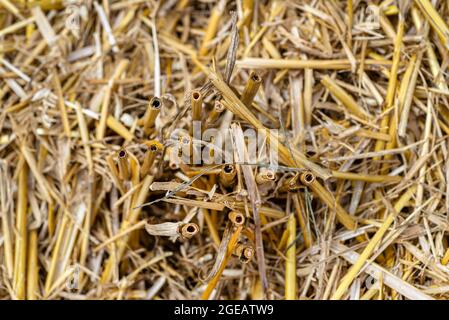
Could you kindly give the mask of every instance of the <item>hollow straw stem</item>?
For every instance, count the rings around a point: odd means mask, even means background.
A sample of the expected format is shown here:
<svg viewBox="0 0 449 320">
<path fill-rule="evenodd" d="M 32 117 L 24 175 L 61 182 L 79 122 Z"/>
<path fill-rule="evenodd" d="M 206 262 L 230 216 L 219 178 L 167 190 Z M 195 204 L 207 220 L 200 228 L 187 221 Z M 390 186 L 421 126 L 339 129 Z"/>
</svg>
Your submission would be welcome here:
<svg viewBox="0 0 449 320">
<path fill-rule="evenodd" d="M 192 125 L 190 128 L 190 135 L 194 137 L 194 133 L 193 131 L 196 126 L 193 125 L 194 122 L 201 122 L 202 116 L 202 111 L 203 97 L 200 91 L 196 90 L 193 90 L 191 94 L 191 98 L 192 118 Z M 201 129 L 203 129 L 202 126 Z"/>
<path fill-rule="evenodd" d="M 148 147 L 147 151 L 145 153 L 143 162 L 141 168 L 141 176 L 142 178 L 149 174 L 152 167 L 153 167 L 154 161 L 156 159 L 157 155 L 161 153 L 163 149 L 163 145 L 159 142 L 155 140 L 152 140 L 147 143 L 146 143 Z"/>
<path fill-rule="evenodd" d="M 126 150 L 125 149 L 121 149 L 118 153 L 118 160 L 119 174 L 119 178 L 123 180 L 128 180 L 130 176 L 129 162 L 128 158 L 128 154 Z"/>
<path fill-rule="evenodd" d="M 193 223 L 187 223 L 180 226 L 179 231 L 180 236 L 185 239 L 190 239 L 199 232 L 199 227 L 197 224 Z"/>
<path fill-rule="evenodd" d="M 260 76 L 256 73 L 252 71 L 247 82 L 246 83 L 245 88 L 240 99 L 244 105 L 250 108 L 260 86 L 262 82 L 262 80 Z"/>
<path fill-rule="evenodd" d="M 391 67 L 386 96 L 383 110 L 385 111 L 390 109 L 393 105 L 393 103 L 397 85 L 397 76 L 400 62 L 402 43 L 404 31 L 404 22 L 403 18 L 400 18 L 398 24 L 398 30 L 396 34 L 396 38 L 394 40 L 393 60 Z M 381 121 L 380 130 L 381 133 L 387 133 L 390 120 L 389 113 L 386 113 L 383 117 Z M 385 149 L 385 142 L 381 140 L 377 140 L 375 146 L 375 153 Z M 372 160 L 380 161 L 380 157 L 376 157 Z"/>
<path fill-rule="evenodd" d="M 221 79 L 211 70 L 198 61 L 194 56 L 193 58 L 194 62 L 202 69 L 214 85 L 222 94 L 229 103 L 225 106 L 236 115 L 247 121 L 257 129 L 260 130 L 265 128 L 262 124 L 248 109 L 222 79 Z M 316 175 L 324 179 L 327 179 L 331 177 L 331 173 L 326 169 L 308 160 L 305 155 L 296 149 L 291 150 L 281 144 L 278 138 L 269 132 L 270 143 L 277 147 L 281 162 L 287 165 L 295 167 L 301 166 L 310 170 Z M 337 203 L 335 201 L 330 193 L 321 186 L 317 180 L 314 181 L 312 190 L 316 191 L 318 196 L 331 208 L 336 207 L 337 217 L 347 229 L 353 229 L 356 225 L 353 217 L 352 217 Z"/>
<path fill-rule="evenodd" d="M 254 249 L 252 246 L 243 244 L 244 243 L 238 243 L 235 247 L 233 251 L 233 255 L 238 257 L 241 263 L 249 263 L 252 259 L 254 256 Z"/>
<path fill-rule="evenodd" d="M 147 135 L 151 134 L 154 130 L 155 125 L 155 121 L 160 112 L 160 111 L 162 107 L 162 101 L 161 99 L 157 97 L 153 97 L 150 101 L 145 114 L 143 122 L 144 122 L 143 129 L 145 134 Z"/>
<path fill-rule="evenodd" d="M 228 187 L 232 186 L 235 180 L 237 171 L 236 170 L 235 166 L 230 164 L 225 164 L 220 172 L 219 178 L 221 183 L 224 185 L 222 186 Z"/>
</svg>

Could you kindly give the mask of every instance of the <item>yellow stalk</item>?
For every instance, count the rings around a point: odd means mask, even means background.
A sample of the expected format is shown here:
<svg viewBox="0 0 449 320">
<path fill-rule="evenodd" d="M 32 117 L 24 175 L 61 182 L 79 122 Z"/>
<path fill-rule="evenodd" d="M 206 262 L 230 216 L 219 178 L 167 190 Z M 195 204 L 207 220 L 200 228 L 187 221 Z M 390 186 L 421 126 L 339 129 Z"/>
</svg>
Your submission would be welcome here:
<svg viewBox="0 0 449 320">
<path fill-rule="evenodd" d="M 206 288 L 201 297 L 201 300 L 208 300 L 210 296 L 210 295 L 220 279 L 230 257 L 231 257 L 238 240 L 243 227 L 242 225 L 239 225 L 232 234 L 227 247 L 227 251 L 224 257 L 219 269 L 212 279 L 209 282 Z"/>
<path fill-rule="evenodd" d="M 118 162 L 119 174 L 119 178 L 122 180 L 128 180 L 130 176 L 130 166 L 128 158 L 128 154 L 126 150 L 125 149 L 121 149 L 118 153 Z"/>
<path fill-rule="evenodd" d="M 260 76 L 256 73 L 255 72 L 251 72 L 251 73 L 245 87 L 240 100 L 249 108 L 250 108 L 259 88 L 262 82 L 262 80 Z"/>
<path fill-rule="evenodd" d="M 243 24 L 247 26 L 251 23 L 254 9 L 254 0 L 243 0 L 242 8 L 243 10 L 244 20 Z"/>
<path fill-rule="evenodd" d="M 209 210 L 205 209 L 199 209 L 203 211 L 202 212 L 209 230 L 210 234 L 211 237 L 217 247 L 220 245 L 220 238 L 217 230 L 213 222 L 209 213 Z"/>
<path fill-rule="evenodd" d="M 141 176 L 142 178 L 150 173 L 151 168 L 153 167 L 154 161 L 157 155 L 157 154 L 161 153 L 163 149 L 163 145 L 159 142 L 155 140 L 152 140 L 146 143 L 145 143 L 148 147 L 147 151 L 145 152 L 144 159 L 143 163 L 141 167 Z"/>
<path fill-rule="evenodd" d="M 132 203 L 127 215 L 120 228 L 120 232 L 127 229 L 130 226 L 136 223 L 141 211 L 142 210 L 140 206 L 144 204 L 144 202 L 147 197 L 150 185 L 153 181 L 153 176 L 148 175 L 144 179 L 136 198 Z M 126 236 L 118 242 L 116 254 L 112 254 L 107 262 L 100 281 L 103 285 L 111 280 L 112 272 L 115 262 L 115 260 L 120 261 L 126 249 L 129 238 L 129 236 Z"/>
<path fill-rule="evenodd" d="M 215 36 L 217 32 L 220 20 L 223 14 L 225 3 L 224 1 L 220 0 L 216 7 L 212 10 L 211 15 L 209 19 L 208 25 L 200 48 L 198 54 L 198 56 L 203 57 L 201 56 L 206 56 L 209 51 L 208 47 L 207 47 L 209 43 Z"/>
<path fill-rule="evenodd" d="M 28 25 L 35 22 L 35 17 L 31 17 L 27 19 L 20 21 L 5 28 L 0 30 L 0 37 L 2 37 L 8 34 L 13 33 L 21 29 L 26 27 Z"/>
<path fill-rule="evenodd" d="M 447 249 L 446 250 L 446 251 L 442 259 L 441 260 L 441 264 L 445 266 L 448 264 L 449 260 L 449 248 Z"/>
<path fill-rule="evenodd" d="M 339 179 L 351 180 L 356 181 L 362 181 L 374 183 L 397 183 L 401 181 L 402 177 L 398 176 L 380 175 L 370 175 L 360 174 L 348 172 L 332 171 L 333 177 Z"/>
<path fill-rule="evenodd" d="M 396 33 L 396 37 L 394 41 L 393 62 L 391 67 L 390 74 L 384 107 L 383 109 L 384 111 L 389 109 L 393 106 L 393 102 L 396 90 L 397 82 L 397 75 L 400 62 L 402 42 L 403 38 L 404 30 L 404 20 L 401 14 L 398 24 L 398 32 Z M 389 114 L 385 114 L 381 121 L 380 130 L 381 133 L 385 133 L 388 132 L 389 118 Z M 377 140 L 375 146 L 375 152 L 377 152 L 385 149 L 385 142 L 381 140 Z M 375 160 L 380 160 L 378 156 L 372 159 Z"/>
<path fill-rule="evenodd" d="M 119 174 L 118 169 L 113 158 L 112 154 L 106 158 L 106 159 L 112 178 L 116 186 L 120 191 L 123 195 L 125 193 L 123 184 L 119 177 Z"/>
<path fill-rule="evenodd" d="M 426 45 L 425 46 L 427 58 L 427 61 L 430 67 L 431 72 L 438 87 L 441 90 L 448 93 L 449 91 L 448 87 L 441 75 L 441 68 L 433 47 L 427 37 L 425 40 Z M 412 11 L 412 16 L 414 24 L 417 30 L 421 30 L 423 26 L 423 22 L 419 12 L 417 8 L 413 6 Z"/>
<path fill-rule="evenodd" d="M 154 131 L 155 127 L 155 123 L 156 119 L 159 114 L 162 107 L 162 100 L 157 97 L 153 97 L 150 101 L 144 116 L 143 119 L 143 128 L 145 135 L 149 135 Z"/>
<path fill-rule="evenodd" d="M 92 175 L 93 173 L 93 165 L 92 154 L 91 149 L 89 143 L 89 135 L 87 125 L 79 103 L 76 103 L 76 110 L 78 121 L 78 125 L 81 137 L 81 139 L 83 143 L 88 167 L 89 174 Z"/>
<path fill-rule="evenodd" d="M 27 220 L 28 202 L 27 198 L 28 190 L 28 167 L 26 163 L 22 161 L 22 166 L 19 173 L 18 180 L 17 209 L 17 213 L 16 228 L 17 230 L 15 244 L 14 282 L 14 289 L 16 294 L 16 298 L 23 301 L 26 297 L 26 275 L 27 253 Z"/>
<path fill-rule="evenodd" d="M 18 18 L 21 19 L 23 19 L 22 15 L 20 13 L 19 9 L 12 3 L 8 0 L 0 0 L 0 5 L 2 6 L 9 11 Z"/>
<path fill-rule="evenodd" d="M 268 19 L 268 23 L 269 22 L 273 21 L 276 17 L 282 17 L 285 7 L 284 1 L 280 1 L 276 0 L 274 2 L 273 0 L 270 10 L 270 14 Z M 255 46 L 268 29 L 268 25 L 264 25 L 256 34 L 251 40 L 249 44 L 245 49 L 243 56 L 246 57 L 254 46 Z"/>
<path fill-rule="evenodd" d="M 358 117 L 362 119 L 368 120 L 372 118 L 372 117 L 368 112 L 358 105 L 356 101 L 342 88 L 333 80 L 329 76 L 325 76 L 320 82 L 330 91 L 330 93 L 334 96 L 336 100 L 340 102 L 347 108 L 349 112 Z"/>
<path fill-rule="evenodd" d="M 285 279 L 285 300 L 296 300 L 296 222 L 295 215 L 291 214 L 287 223 L 288 233 L 288 237 L 287 246 L 290 246 L 286 253 Z"/>
<path fill-rule="evenodd" d="M 367 260 L 371 255 L 391 225 L 394 221 L 395 218 L 409 202 L 415 192 L 417 188 L 415 184 L 409 188 L 397 201 L 394 206 L 394 211 L 389 214 L 384 221 L 381 226 L 375 234 L 371 239 L 360 255 L 358 259 L 353 265 L 342 279 L 337 289 L 331 298 L 333 300 L 338 300 L 342 298 L 342 297 L 362 268 Z"/>
<path fill-rule="evenodd" d="M 312 102 L 313 92 L 313 85 L 314 81 L 313 74 L 313 69 L 307 67 L 304 71 L 304 92 L 303 96 L 304 112 L 304 119 L 306 128 L 310 126 L 312 122 L 313 100 Z"/>
<path fill-rule="evenodd" d="M 39 287 L 39 279 L 38 256 L 38 237 L 37 230 L 32 230 L 30 233 L 28 253 L 28 259 L 27 282 L 27 300 L 37 300 L 39 296 L 38 297 Z"/>
<path fill-rule="evenodd" d="M 449 28 L 442 17 L 439 14 L 437 10 L 433 7 L 432 3 L 428 0 L 415 0 L 416 5 L 421 11 L 430 24 L 438 35 L 440 39 L 448 50 L 449 48 L 448 42 L 449 36 Z"/>
<path fill-rule="evenodd" d="M 58 100 L 58 105 L 66 137 L 70 137 L 71 135 L 70 125 L 64 100 L 61 84 L 56 70 L 54 70 L 53 75 L 53 82 Z"/>
<path fill-rule="evenodd" d="M 192 120 L 195 121 L 201 121 L 202 111 L 202 106 L 203 98 L 201 92 L 194 90 L 191 95 L 192 113 Z"/>
<path fill-rule="evenodd" d="M 295 193 L 294 195 L 293 193 L 293 201 L 296 212 L 301 230 L 303 234 L 304 241 L 306 248 L 310 248 L 313 242 L 313 239 L 310 230 L 309 224 L 304 214 L 304 207 L 303 207 L 299 193 Z"/>
<path fill-rule="evenodd" d="M 282 59 L 251 58 L 246 58 L 237 61 L 236 65 L 241 68 L 260 69 L 307 69 L 305 68 L 323 70 L 351 70 L 351 64 L 350 60 L 346 59 L 324 60 L 311 60 L 289 59 L 288 60 Z M 365 66 L 387 66 L 391 65 L 391 61 L 387 60 L 374 60 L 368 59 L 364 61 Z"/>
<path fill-rule="evenodd" d="M 328 191 L 316 180 L 309 186 L 313 192 L 325 203 L 329 206 L 330 210 L 335 210 L 338 220 L 348 229 L 355 229 L 356 225 L 354 218 L 347 213 L 344 208 L 340 206 L 340 205 Z"/>
<path fill-rule="evenodd" d="M 118 79 L 125 70 L 129 63 L 129 61 L 123 58 L 118 64 L 111 78 L 109 84 L 105 88 L 105 92 L 103 98 L 99 123 L 97 129 L 96 136 L 97 140 L 101 140 L 104 138 L 106 130 L 108 116 L 109 114 L 109 107 L 110 99 L 112 94 L 113 86 L 114 81 Z"/>
<path fill-rule="evenodd" d="M 121 123 L 115 118 L 111 115 L 109 115 L 106 121 L 106 125 L 112 130 L 118 134 L 122 137 L 127 141 L 130 141 L 134 139 L 134 135 Z"/>
</svg>

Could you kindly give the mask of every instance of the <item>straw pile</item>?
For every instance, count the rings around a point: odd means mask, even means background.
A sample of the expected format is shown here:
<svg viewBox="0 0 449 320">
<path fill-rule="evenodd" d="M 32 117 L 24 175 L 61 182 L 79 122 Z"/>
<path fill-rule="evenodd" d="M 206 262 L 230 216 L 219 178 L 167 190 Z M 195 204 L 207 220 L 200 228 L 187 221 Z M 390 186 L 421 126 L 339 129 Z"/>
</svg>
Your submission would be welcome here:
<svg viewBox="0 0 449 320">
<path fill-rule="evenodd" d="M 449 89 L 446 83 L 449 45 L 448 4 L 440 1 L 326 1 L 180 0 L 49 1 L 0 0 L 0 298 L 7 299 L 449 299 L 448 180 Z M 237 150 L 234 162 L 213 165 L 179 162 L 171 134 L 178 128 L 188 133 L 179 138 L 188 149 L 205 141 L 195 141 L 194 120 L 209 128 L 228 130 Z M 263 158 L 249 164 L 243 129 L 278 129 L 279 136 L 268 134 L 265 145 L 276 146 L 280 165 L 274 171 Z"/>
</svg>

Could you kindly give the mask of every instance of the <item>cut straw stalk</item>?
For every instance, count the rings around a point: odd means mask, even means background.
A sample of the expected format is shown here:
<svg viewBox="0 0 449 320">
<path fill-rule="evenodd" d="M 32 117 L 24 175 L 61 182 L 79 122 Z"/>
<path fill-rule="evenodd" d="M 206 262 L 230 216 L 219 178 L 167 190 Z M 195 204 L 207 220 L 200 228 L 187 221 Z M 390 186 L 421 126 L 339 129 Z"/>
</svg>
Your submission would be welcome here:
<svg viewBox="0 0 449 320">
<path fill-rule="evenodd" d="M 228 101 L 227 108 L 236 115 L 247 121 L 257 129 L 267 131 L 260 121 L 254 116 L 223 80 L 218 77 L 213 71 L 206 67 L 197 60 L 193 58 L 206 74 L 218 90 L 220 90 L 224 98 Z M 297 167 L 298 164 L 310 170 L 316 175 L 324 179 L 330 178 L 331 174 L 329 171 L 311 162 L 297 149 L 290 150 L 279 142 L 278 138 L 268 132 L 270 143 L 277 147 L 279 152 L 281 162 L 285 163 L 287 165 Z M 313 189 L 322 200 L 331 208 L 336 208 L 337 216 L 343 225 L 349 229 L 355 228 L 355 223 L 353 218 L 337 203 L 335 201 L 330 193 L 316 181 L 311 185 Z"/>
<path fill-rule="evenodd" d="M 240 99 L 244 105 L 250 108 L 259 88 L 261 84 L 262 80 L 258 74 L 254 72 L 251 72 L 251 73 L 245 87 Z"/>
<path fill-rule="evenodd" d="M 21 15 L 19 10 L 13 3 L 8 0 L 0 0 L 0 6 L 2 6 L 9 11 L 18 18 L 21 19 L 23 19 L 22 15 Z"/>
<path fill-rule="evenodd" d="M 398 200 L 394 206 L 394 210 L 386 218 L 379 229 L 371 239 L 360 255 L 357 261 L 353 265 L 342 279 L 337 289 L 330 299 L 334 300 L 338 300 L 342 298 L 342 297 L 362 268 L 367 260 L 371 255 L 378 244 L 393 222 L 397 215 L 401 212 L 404 207 L 408 205 L 410 200 L 416 191 L 417 187 L 412 185 Z"/>
<path fill-rule="evenodd" d="M 286 258 L 285 275 L 285 300 L 296 300 L 296 222 L 295 215 L 291 214 L 288 220 L 287 225 L 288 234 Z"/>
<path fill-rule="evenodd" d="M 150 135 L 155 129 L 155 123 L 156 119 L 159 114 L 162 107 L 162 101 L 161 99 L 157 97 L 153 97 L 150 101 L 143 119 L 143 128 L 144 132 L 146 135 Z"/>
<path fill-rule="evenodd" d="M 130 176 L 130 166 L 128 158 L 128 154 L 126 150 L 124 149 L 120 149 L 122 150 L 119 150 L 117 158 L 118 158 L 119 178 L 122 180 L 128 180 Z"/>
<path fill-rule="evenodd" d="M 197 90 L 193 90 L 191 94 L 191 100 L 190 98 L 191 103 L 192 113 L 192 124 L 190 128 L 190 135 L 194 137 L 197 134 L 193 131 L 198 128 L 197 122 L 201 122 L 202 118 L 202 114 L 203 96 L 201 92 Z M 201 125 L 201 131 L 203 131 L 203 127 Z"/>
<path fill-rule="evenodd" d="M 208 127 L 214 124 L 223 112 L 224 111 L 226 110 L 225 106 L 220 101 L 216 100 L 214 104 L 214 106 L 211 111 L 210 111 L 206 120 L 206 127 Z"/>
<path fill-rule="evenodd" d="M 159 142 L 155 140 L 151 140 L 144 144 L 146 144 L 148 148 L 146 152 L 145 153 L 144 158 L 141 169 L 141 176 L 142 178 L 149 174 L 156 158 L 158 154 L 162 153 L 163 149 L 163 145 Z"/>
<path fill-rule="evenodd" d="M 230 187 L 234 184 L 237 172 L 235 166 L 230 164 L 225 164 L 220 172 L 219 176 L 221 184 L 226 187 Z"/>
<path fill-rule="evenodd" d="M 246 58 L 237 61 L 237 66 L 241 68 L 260 69 L 304 69 L 329 70 L 351 70 L 351 63 L 349 59 L 331 60 L 310 60 L 288 59 L 290 60 L 282 59 L 251 58 Z M 391 65 L 391 61 L 387 60 L 383 60 L 381 61 L 368 59 L 364 61 L 365 66 L 370 66 L 374 67 L 387 66 Z"/>
</svg>

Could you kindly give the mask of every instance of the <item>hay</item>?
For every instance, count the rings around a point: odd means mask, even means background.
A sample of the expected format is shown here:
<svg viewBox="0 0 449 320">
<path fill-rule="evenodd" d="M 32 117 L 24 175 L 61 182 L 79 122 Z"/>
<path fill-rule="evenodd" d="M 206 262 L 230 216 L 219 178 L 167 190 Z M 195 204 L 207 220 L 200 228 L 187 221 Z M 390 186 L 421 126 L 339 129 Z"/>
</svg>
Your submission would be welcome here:
<svg viewBox="0 0 449 320">
<path fill-rule="evenodd" d="M 251 1 L 169 1 L 117 0 L 113 1 L 26 1 L 0 0 L 0 299 L 449 299 L 448 214 L 449 207 L 448 160 L 449 109 L 446 76 L 449 46 L 448 5 L 433 1 Z M 279 166 L 271 167 L 266 153 L 252 150 L 243 130 L 250 128 L 263 132 L 264 152 L 273 147 L 279 157 Z M 226 133 L 234 148 L 230 160 L 200 134 L 212 128 Z M 224 156 L 221 163 L 192 163 L 198 150 L 214 159 Z M 191 155 L 180 160 L 178 146 Z"/>
</svg>

